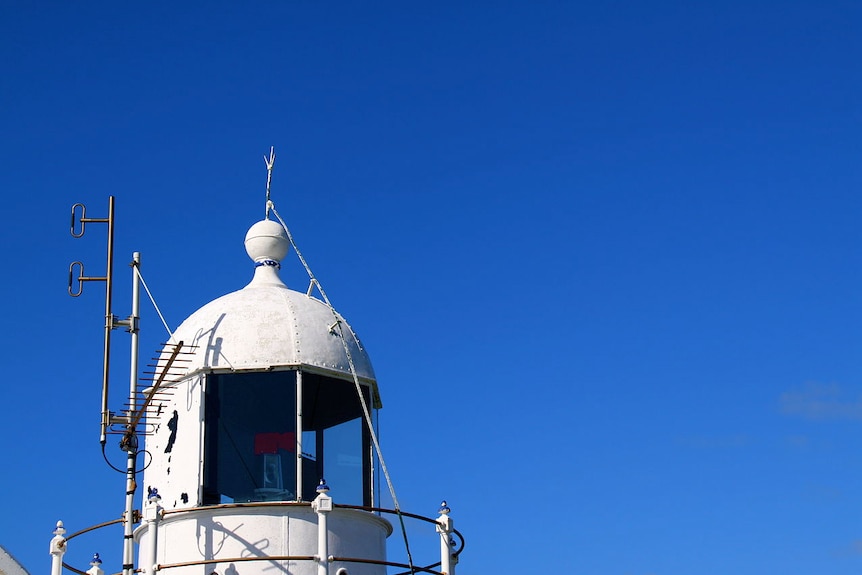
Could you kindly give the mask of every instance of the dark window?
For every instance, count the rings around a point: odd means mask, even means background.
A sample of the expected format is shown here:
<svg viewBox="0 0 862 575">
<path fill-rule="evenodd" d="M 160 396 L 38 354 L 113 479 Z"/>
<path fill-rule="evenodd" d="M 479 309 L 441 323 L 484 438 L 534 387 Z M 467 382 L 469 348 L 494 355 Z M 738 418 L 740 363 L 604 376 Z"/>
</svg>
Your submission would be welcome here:
<svg viewBox="0 0 862 575">
<path fill-rule="evenodd" d="M 205 418 L 204 504 L 255 501 L 289 501 L 297 499 L 296 480 L 296 371 L 235 374 L 210 374 L 207 379 Z M 319 479 L 325 478 L 332 489 L 332 494 L 338 503 L 371 504 L 370 437 L 364 424 L 361 406 L 353 382 L 303 372 L 302 474 L 302 500 L 314 500 Z M 368 389 L 363 386 L 363 393 L 368 401 Z"/>
<path fill-rule="evenodd" d="M 304 458 L 303 465 L 303 499 L 310 500 L 316 496 L 315 489 L 320 478 L 325 478 L 332 491 L 332 495 L 336 502 L 360 505 L 371 505 L 370 438 L 354 383 L 309 373 L 303 373 L 303 453 L 310 447 L 305 437 L 315 437 L 314 464 Z M 366 401 L 370 406 L 370 394 L 367 386 L 361 386 Z"/>
<path fill-rule="evenodd" d="M 205 431 L 204 504 L 235 502 L 277 500 L 293 500 L 295 496 L 296 459 L 295 418 L 295 371 L 210 375 L 207 379 L 205 415 Z"/>
</svg>

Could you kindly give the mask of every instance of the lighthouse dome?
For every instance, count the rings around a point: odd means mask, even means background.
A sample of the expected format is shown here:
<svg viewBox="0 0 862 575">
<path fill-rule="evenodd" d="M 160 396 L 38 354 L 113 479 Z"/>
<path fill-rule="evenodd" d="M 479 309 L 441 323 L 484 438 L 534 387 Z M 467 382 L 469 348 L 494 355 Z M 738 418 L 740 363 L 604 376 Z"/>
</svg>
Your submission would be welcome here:
<svg viewBox="0 0 862 575">
<path fill-rule="evenodd" d="M 186 319 L 177 329 L 172 339 L 192 348 L 194 352 L 186 365 L 187 373 L 216 370 L 261 370 L 285 368 L 301 368 L 344 379 L 352 379 L 351 359 L 357 376 L 365 383 L 375 383 L 375 377 L 368 355 L 357 336 L 345 320 L 326 303 L 312 296 L 289 289 L 278 276 L 280 262 L 289 251 L 290 243 L 282 226 L 276 222 L 264 220 L 253 225 L 246 235 L 245 244 L 248 255 L 255 263 L 254 277 L 248 286 L 223 296 L 203 306 Z"/>
</svg>

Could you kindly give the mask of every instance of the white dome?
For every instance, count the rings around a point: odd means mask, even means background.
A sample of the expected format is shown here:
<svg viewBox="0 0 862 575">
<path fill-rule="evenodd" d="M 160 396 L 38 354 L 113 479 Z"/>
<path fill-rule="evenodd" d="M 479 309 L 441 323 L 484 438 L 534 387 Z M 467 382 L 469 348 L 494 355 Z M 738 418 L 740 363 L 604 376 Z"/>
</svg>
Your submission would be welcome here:
<svg viewBox="0 0 862 575">
<path fill-rule="evenodd" d="M 278 276 L 279 261 L 287 252 L 287 239 L 278 223 L 266 221 L 254 225 L 247 236 L 246 245 L 249 255 L 256 263 L 254 279 L 244 288 L 221 297 L 205 305 L 185 320 L 174 333 L 173 341 L 193 347 L 194 354 L 184 366 L 189 374 L 202 370 L 221 369 L 235 370 L 304 367 L 339 377 L 352 379 L 351 369 L 338 329 L 339 322 L 358 376 L 365 383 L 375 382 L 373 370 L 368 356 L 352 329 L 340 315 L 336 316 L 324 302 L 305 294 L 288 289 Z"/>
</svg>

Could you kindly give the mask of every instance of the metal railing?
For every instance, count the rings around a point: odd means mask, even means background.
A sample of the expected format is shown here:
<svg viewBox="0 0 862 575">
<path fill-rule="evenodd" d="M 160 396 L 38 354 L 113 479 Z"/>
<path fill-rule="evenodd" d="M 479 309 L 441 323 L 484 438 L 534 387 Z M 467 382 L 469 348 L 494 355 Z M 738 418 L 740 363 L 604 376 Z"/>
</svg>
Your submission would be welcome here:
<svg viewBox="0 0 862 575">
<path fill-rule="evenodd" d="M 295 507 L 311 507 L 319 516 L 319 524 L 326 528 L 325 514 L 333 508 L 363 511 L 379 515 L 401 516 L 434 525 L 441 537 L 441 560 L 431 564 L 420 566 L 385 560 L 356 557 L 329 556 L 326 549 L 318 549 L 318 555 L 269 555 L 238 557 L 226 557 L 160 564 L 150 561 L 151 568 L 137 568 L 134 572 L 154 575 L 159 571 L 182 567 L 228 563 L 264 561 L 309 561 L 324 565 L 325 572 L 332 562 L 381 565 L 405 570 L 393 575 L 414 575 L 419 572 L 434 575 L 454 575 L 454 567 L 466 544 L 462 534 L 451 526 L 451 522 L 448 518 L 448 509 L 436 518 L 385 508 L 332 503 L 329 507 L 316 502 L 257 502 L 231 503 L 172 510 L 165 510 L 160 507 L 157 500 L 151 499 L 144 513 L 144 520 L 155 529 L 161 519 L 166 516 L 222 509 Z M 52 555 L 62 557 L 66 550 L 68 542 L 80 536 L 125 521 L 122 517 L 79 530 L 66 537 L 56 531 L 52 546 Z M 91 562 L 91 569 L 85 571 L 62 562 L 62 567 L 77 575 L 105 575 L 100 566 Z M 317 498 L 324 502 L 330 498 L 324 495 Z M 136 516 L 136 523 L 140 523 L 141 518 Z M 111 575 L 122 575 L 121 571 Z"/>
</svg>

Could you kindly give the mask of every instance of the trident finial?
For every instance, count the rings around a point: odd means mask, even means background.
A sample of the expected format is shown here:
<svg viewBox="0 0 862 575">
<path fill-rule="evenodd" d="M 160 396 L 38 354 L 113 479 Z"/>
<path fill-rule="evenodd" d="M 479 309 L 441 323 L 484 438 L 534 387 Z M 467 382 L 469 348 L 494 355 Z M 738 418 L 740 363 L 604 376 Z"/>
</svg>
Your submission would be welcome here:
<svg viewBox="0 0 862 575">
<path fill-rule="evenodd" d="M 266 196 L 266 208 L 265 219 L 269 219 L 269 213 L 272 206 L 270 198 L 270 193 L 272 174 L 275 159 L 274 146 L 271 147 L 269 158 L 264 155 L 264 161 L 266 165 L 267 169 Z"/>
</svg>

